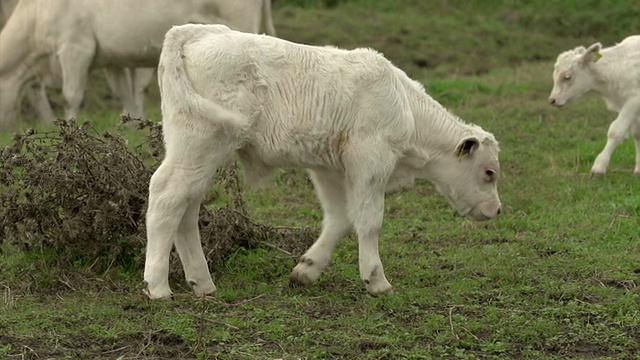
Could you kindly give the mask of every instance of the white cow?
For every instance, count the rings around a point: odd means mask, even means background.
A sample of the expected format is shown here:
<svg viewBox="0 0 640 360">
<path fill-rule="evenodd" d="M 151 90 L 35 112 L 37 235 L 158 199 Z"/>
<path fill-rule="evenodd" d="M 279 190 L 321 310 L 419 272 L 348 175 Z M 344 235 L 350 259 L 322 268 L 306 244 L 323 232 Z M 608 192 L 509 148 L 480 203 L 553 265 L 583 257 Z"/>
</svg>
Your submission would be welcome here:
<svg viewBox="0 0 640 360">
<path fill-rule="evenodd" d="M 143 91 L 153 72 L 150 68 L 140 71 L 139 67 L 156 67 L 164 34 L 174 25 L 192 22 L 225 24 L 237 30 L 258 33 L 264 16 L 266 32 L 275 35 L 271 17 L 271 0 L 183 0 L 178 2 L 171 0 L 58 0 L 54 2 L 47 0 L 20 0 L 0 35 L 0 128 L 7 127 L 12 124 L 20 94 L 34 80 L 43 80 L 49 84 L 61 84 L 66 118 L 76 117 L 82 101 L 89 70 L 93 68 L 105 68 L 109 70 L 108 81 L 121 98 L 125 109 L 141 109 Z M 135 72 L 129 72 L 127 68 L 136 68 Z"/>
<path fill-rule="evenodd" d="M 29 101 L 38 114 L 38 117 L 46 122 L 49 122 L 56 118 L 47 98 L 44 83 L 34 80 L 26 87 L 25 91 Z M 13 12 L 19 0 L 0 0 L 0 32 L 4 27 L 4 26 Z"/>
<path fill-rule="evenodd" d="M 13 11 L 14 8 L 18 1 L 19 0 L 0 0 L 0 29 L 2 29 Z"/>
<path fill-rule="evenodd" d="M 112 71 L 105 69 L 104 72 L 108 83 L 115 95 L 121 100 L 123 107 L 122 113 L 127 114 L 135 118 L 140 118 L 144 117 L 144 99 L 146 90 L 155 73 L 155 68 L 126 68 L 122 83 L 118 83 L 119 79 L 117 75 L 112 75 Z M 33 80 L 24 90 L 32 107 L 33 107 L 41 120 L 46 123 L 53 121 L 56 117 L 47 97 L 45 85 L 43 81 Z M 56 83 L 61 81 L 59 71 L 59 64 L 54 63 L 48 68 L 42 69 L 41 78 L 47 78 L 50 87 L 60 88 L 62 84 Z M 3 28 L 16 7 L 18 0 L 0 0 L 0 30 Z M 51 74 L 52 71 L 59 73 L 55 74 Z"/>
<path fill-rule="evenodd" d="M 240 33 L 219 25 L 185 25 L 173 27 L 166 35 L 158 71 L 162 104 L 163 128 L 166 156 L 150 181 L 146 223 L 148 240 L 144 276 L 151 299 L 171 296 L 168 280 L 170 250 L 175 245 L 181 259 L 187 280 L 198 294 L 208 294 L 215 291 L 199 239 L 198 214 L 202 198 L 216 169 L 238 154 L 245 170 L 245 178 L 250 186 L 258 184 L 275 169 L 285 167 L 308 169 L 325 213 L 321 235 L 292 271 L 291 280 L 306 284 L 316 281 L 327 266 L 336 242 L 354 230 L 359 240 L 359 270 L 368 292 L 374 294 L 391 292 L 392 286 L 386 279 L 378 250 L 378 233 L 382 226 L 385 190 L 411 182 L 415 175 L 428 178 L 461 214 L 483 221 L 496 217 L 502 207 L 496 190 L 499 173 L 498 145 L 493 135 L 476 126 L 464 123 L 425 93 L 424 88 L 374 50 L 367 49 L 345 50 L 335 48 L 300 45 L 268 36 Z"/>
<path fill-rule="evenodd" d="M 628 37 L 615 46 L 602 49 L 601 43 L 595 43 L 587 48 L 580 46 L 560 54 L 557 59 L 553 74 L 554 85 L 549 100 L 552 105 L 560 107 L 590 91 L 595 91 L 603 97 L 609 109 L 618 113 L 617 117 L 611 124 L 608 131 L 608 139 L 604 148 L 595 161 L 591 170 L 592 174 L 605 174 L 612 154 L 617 145 L 623 141 L 630 131 L 635 141 L 636 151 L 636 160 L 634 174 L 640 177 L 640 35 Z"/>
</svg>

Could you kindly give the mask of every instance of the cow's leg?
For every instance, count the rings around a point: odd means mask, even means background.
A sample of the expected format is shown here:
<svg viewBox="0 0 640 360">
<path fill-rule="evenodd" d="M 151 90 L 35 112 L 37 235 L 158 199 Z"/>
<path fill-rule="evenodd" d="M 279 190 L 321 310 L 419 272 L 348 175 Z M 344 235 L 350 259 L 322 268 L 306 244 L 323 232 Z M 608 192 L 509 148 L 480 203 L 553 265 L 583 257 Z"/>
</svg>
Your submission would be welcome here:
<svg viewBox="0 0 640 360">
<path fill-rule="evenodd" d="M 77 117 L 81 104 L 83 100 L 90 66 L 93 59 L 95 46 L 96 45 L 88 43 L 83 46 L 83 44 L 70 45 L 62 46 L 58 52 L 58 58 L 62 72 L 62 91 L 65 103 L 64 106 L 64 117 L 68 119 Z"/>
<path fill-rule="evenodd" d="M 634 173 L 635 176 L 640 176 L 640 112 L 631 126 L 631 132 L 635 142 L 636 152 L 635 164 Z"/>
<path fill-rule="evenodd" d="M 310 171 L 311 178 L 315 186 L 316 191 L 324 211 L 324 216 L 322 230 L 320 236 L 311 247 L 307 250 L 291 273 L 290 279 L 295 282 L 306 284 L 316 281 L 328 265 L 333 250 L 338 240 L 349 234 L 353 228 L 347 216 L 346 201 L 346 196 L 344 186 L 344 176 L 333 172 L 323 171 L 315 170 L 317 171 Z"/>
<path fill-rule="evenodd" d="M 9 22 L 0 32 L 0 131 L 14 127 L 14 123 L 19 102 L 23 94 L 24 86 L 29 80 L 35 77 L 34 68 L 41 54 L 35 51 L 29 45 L 32 41 L 33 32 L 25 31 L 25 23 L 17 21 Z"/>
<path fill-rule="evenodd" d="M 39 81 L 33 81 L 28 85 L 27 94 L 28 99 L 31 105 L 37 113 L 39 117 L 41 122 L 45 124 L 51 124 L 56 118 L 55 114 L 52 109 L 48 98 L 46 92 L 45 86 L 43 82 Z"/>
<path fill-rule="evenodd" d="M 13 127 L 16 116 L 16 112 L 20 97 L 19 84 L 12 84 L 11 82 L 0 79 L 0 130 L 5 130 Z"/>
<path fill-rule="evenodd" d="M 156 72 L 155 68 L 130 68 L 131 73 L 133 89 L 133 93 L 135 101 L 135 105 L 136 113 L 135 117 L 144 118 L 145 114 L 144 102 L 146 94 L 147 89 Z"/>
<path fill-rule="evenodd" d="M 129 68 L 115 67 L 104 68 L 105 77 L 113 93 L 120 99 L 122 106 L 122 114 L 128 115 L 132 117 L 138 117 L 133 91 L 133 84 Z"/>
<path fill-rule="evenodd" d="M 395 165 L 396 160 L 391 149 L 387 149 L 379 143 L 370 143 L 365 147 L 360 149 L 355 154 L 366 154 L 344 162 L 347 174 L 347 213 L 354 226 L 355 231 L 358 237 L 359 251 L 359 267 L 361 278 L 365 283 L 368 292 L 373 295 L 392 292 L 392 286 L 386 279 L 378 248 L 378 237 L 383 221 L 385 187 Z"/>
<path fill-rule="evenodd" d="M 228 161 L 236 147 L 228 139 L 228 134 L 223 134 L 217 138 L 207 131 L 198 131 L 198 129 L 170 129 L 166 126 L 164 134 L 179 134 L 179 137 L 165 136 L 167 152 L 164 161 L 151 178 L 149 189 L 149 203 L 146 218 L 147 236 L 148 240 L 144 275 L 144 279 L 147 283 L 147 294 L 152 298 L 161 298 L 171 296 L 171 291 L 168 283 L 169 267 L 170 248 L 175 244 L 181 259 L 187 280 L 192 284 L 197 294 L 207 294 L 216 290 L 211 278 L 200 242 L 197 219 L 200 202 L 217 167 Z"/>
<path fill-rule="evenodd" d="M 604 149 L 602 151 L 597 157 L 591 170 L 592 174 L 602 174 L 606 173 L 610 160 L 612 154 L 615 149 L 625 138 L 640 109 L 640 101 L 630 101 L 622 108 L 617 117 L 611 124 L 608 131 L 608 139 Z"/>
</svg>

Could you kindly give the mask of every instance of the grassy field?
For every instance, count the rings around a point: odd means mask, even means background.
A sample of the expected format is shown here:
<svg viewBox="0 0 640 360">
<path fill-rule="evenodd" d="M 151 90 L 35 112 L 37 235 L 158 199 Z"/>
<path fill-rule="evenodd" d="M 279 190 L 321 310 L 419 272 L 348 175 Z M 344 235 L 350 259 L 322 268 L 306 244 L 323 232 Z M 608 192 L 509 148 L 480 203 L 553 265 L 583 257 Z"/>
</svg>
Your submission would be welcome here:
<svg viewBox="0 0 640 360">
<path fill-rule="evenodd" d="M 413 189 L 388 196 L 380 250 L 386 273 L 396 292 L 392 296 L 369 297 L 358 275 L 356 240 L 352 237 L 339 243 L 327 272 L 311 288 L 290 287 L 287 276 L 301 254 L 267 246 L 236 251 L 214 272 L 218 292 L 213 297 L 195 298 L 184 280 L 173 279 L 174 299 L 150 302 L 141 291 L 142 269 L 117 266 L 96 273 L 89 262 L 62 261 L 48 248 L 19 253 L 5 244 L 0 249 L 0 357 L 10 359 L 129 359 L 152 358 L 257 359 L 640 359 L 640 179 L 632 176 L 635 150 L 630 139 L 616 149 L 607 176 L 592 178 L 588 170 L 605 143 L 608 125 L 615 117 L 596 96 L 589 96 L 559 111 L 547 104 L 556 54 L 575 46 L 601 41 L 606 47 L 639 30 L 640 11 L 636 1 L 510 1 L 326 0 L 322 1 L 278 0 L 274 7 L 274 22 L 281 38 L 307 43 L 376 48 L 426 87 L 431 95 L 459 116 L 494 133 L 500 143 L 503 175 L 499 187 L 505 211 L 496 221 L 479 223 L 453 216 L 454 210 L 427 182 L 418 182 Z M 319 228 L 322 214 L 309 180 L 302 171 L 280 172 L 266 190 L 245 192 L 252 219 L 275 226 Z M 82 116 L 92 120 L 98 129 L 117 129 L 119 104 L 107 94 L 101 74 L 94 74 Z M 149 93 L 148 112 L 151 119 L 160 120 L 157 88 Z M 134 142 L 141 137 L 135 130 L 123 129 Z M 1 143 L 8 144 L 11 134 L 2 134 Z"/>
</svg>

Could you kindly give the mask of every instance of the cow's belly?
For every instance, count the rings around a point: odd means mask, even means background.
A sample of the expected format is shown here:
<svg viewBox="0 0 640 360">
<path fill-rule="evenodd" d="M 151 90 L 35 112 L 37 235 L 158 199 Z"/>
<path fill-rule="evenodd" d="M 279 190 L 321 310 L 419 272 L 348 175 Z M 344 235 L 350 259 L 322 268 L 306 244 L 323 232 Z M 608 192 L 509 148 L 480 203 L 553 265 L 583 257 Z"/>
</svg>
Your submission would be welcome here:
<svg viewBox="0 0 640 360">
<path fill-rule="evenodd" d="M 99 48 L 94 59 L 94 67 L 122 66 L 125 67 L 156 67 L 158 64 L 161 46 L 153 42 L 147 42 L 139 46 L 125 49 L 123 48 Z"/>
<path fill-rule="evenodd" d="M 166 32 L 174 25 L 187 23 L 191 15 L 182 14 L 183 10 L 178 7 L 177 14 L 167 13 L 146 13 L 138 14 L 134 13 L 119 14 L 118 24 L 126 24 L 126 26 L 116 26 L 103 17 L 99 18 L 98 23 L 94 28 L 97 41 L 97 55 L 95 61 L 96 66 L 118 65 L 129 66 L 157 66 Z"/>
<path fill-rule="evenodd" d="M 104 36 L 98 37 L 98 41 L 96 55 L 94 62 L 96 66 L 108 66 L 112 65 L 131 66 L 142 66 L 153 67 L 157 66 L 162 48 L 164 32 L 160 31 L 153 31 L 149 30 L 132 34 L 128 32 L 119 31 L 111 33 L 110 37 Z"/>
</svg>

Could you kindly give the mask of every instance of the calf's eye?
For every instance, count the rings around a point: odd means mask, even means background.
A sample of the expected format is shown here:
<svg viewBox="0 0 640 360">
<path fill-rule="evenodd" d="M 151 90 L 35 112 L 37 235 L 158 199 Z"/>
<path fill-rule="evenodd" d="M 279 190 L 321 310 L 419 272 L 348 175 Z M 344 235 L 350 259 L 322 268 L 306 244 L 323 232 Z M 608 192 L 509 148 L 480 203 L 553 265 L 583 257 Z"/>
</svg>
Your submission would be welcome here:
<svg viewBox="0 0 640 360">
<path fill-rule="evenodd" d="M 497 172 L 493 169 L 488 169 L 485 171 L 485 175 L 490 178 L 488 179 L 493 179 L 497 174 Z"/>
</svg>

